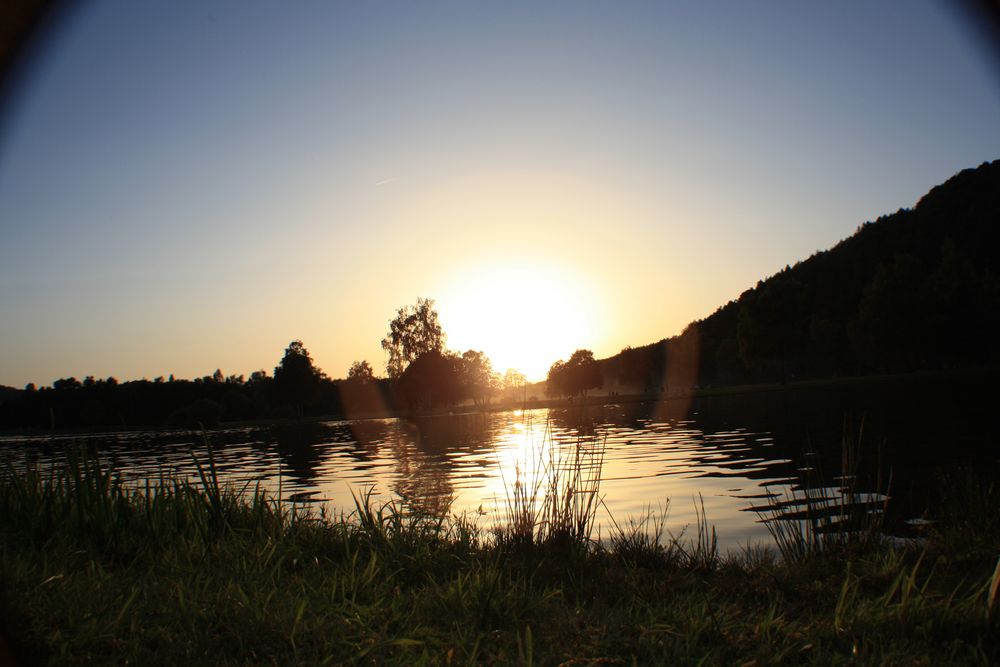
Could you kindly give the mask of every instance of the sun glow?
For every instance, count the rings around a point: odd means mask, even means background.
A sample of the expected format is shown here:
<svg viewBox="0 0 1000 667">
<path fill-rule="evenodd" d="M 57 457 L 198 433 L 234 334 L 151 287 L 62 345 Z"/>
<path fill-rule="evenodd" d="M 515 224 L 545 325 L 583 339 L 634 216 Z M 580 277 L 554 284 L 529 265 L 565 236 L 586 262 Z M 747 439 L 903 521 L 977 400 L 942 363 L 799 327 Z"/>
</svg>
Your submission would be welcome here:
<svg viewBox="0 0 1000 667">
<path fill-rule="evenodd" d="M 481 350 L 489 356 L 495 369 L 501 373 L 510 368 L 519 369 L 531 381 L 543 380 L 551 364 L 559 359 L 565 359 L 576 349 L 585 347 L 593 350 L 603 339 L 600 296 L 584 277 L 554 264 L 525 261 L 509 261 L 470 266 L 453 274 L 438 303 L 442 325 L 448 337 L 448 347 L 457 351 L 470 349 Z"/>
</svg>

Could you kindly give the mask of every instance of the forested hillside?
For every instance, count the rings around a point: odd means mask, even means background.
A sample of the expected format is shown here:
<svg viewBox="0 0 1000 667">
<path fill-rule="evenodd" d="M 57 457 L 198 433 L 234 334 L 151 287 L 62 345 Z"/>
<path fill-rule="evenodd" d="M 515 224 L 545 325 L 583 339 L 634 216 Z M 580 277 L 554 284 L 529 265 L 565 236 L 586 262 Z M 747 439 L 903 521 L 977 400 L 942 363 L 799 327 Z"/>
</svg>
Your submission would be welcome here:
<svg viewBox="0 0 1000 667">
<path fill-rule="evenodd" d="M 649 391 L 683 390 L 695 385 L 737 384 L 877 373 L 990 366 L 1000 362 L 1000 284 L 998 262 L 1000 235 L 1000 160 L 961 172 L 929 192 L 911 209 L 903 209 L 860 226 L 851 237 L 762 281 L 706 318 L 690 324 L 680 335 L 643 347 L 629 348 L 601 362 L 606 380 Z"/>
</svg>

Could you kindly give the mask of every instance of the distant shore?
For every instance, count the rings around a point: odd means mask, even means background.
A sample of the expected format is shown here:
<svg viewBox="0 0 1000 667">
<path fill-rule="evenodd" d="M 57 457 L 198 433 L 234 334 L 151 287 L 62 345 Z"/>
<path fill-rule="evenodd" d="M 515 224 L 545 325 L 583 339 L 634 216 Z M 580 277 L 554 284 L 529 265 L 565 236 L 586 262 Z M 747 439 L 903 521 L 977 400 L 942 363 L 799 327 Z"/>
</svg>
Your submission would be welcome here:
<svg viewBox="0 0 1000 667">
<path fill-rule="evenodd" d="M 489 414 L 528 409 L 563 409 L 652 402 L 680 402 L 706 398 L 725 397 L 828 388 L 850 388 L 873 387 L 884 384 L 970 379 L 979 381 L 994 375 L 1000 377 L 1000 368 L 989 367 L 859 376 L 848 376 L 741 385 L 694 387 L 676 390 L 618 393 L 597 393 L 571 398 L 536 398 L 532 400 L 497 402 L 484 406 L 465 405 L 416 411 L 372 412 L 349 415 L 334 414 L 312 415 L 295 418 L 267 418 L 248 420 L 224 421 L 205 430 L 220 430 L 301 423 L 319 423 L 333 421 L 432 417 L 475 414 Z M 66 435 L 115 432 L 170 431 L 192 430 L 163 425 L 99 425 L 87 428 L 47 429 L 11 429 L 0 431 L 0 438 L 36 437 L 47 435 Z"/>
</svg>

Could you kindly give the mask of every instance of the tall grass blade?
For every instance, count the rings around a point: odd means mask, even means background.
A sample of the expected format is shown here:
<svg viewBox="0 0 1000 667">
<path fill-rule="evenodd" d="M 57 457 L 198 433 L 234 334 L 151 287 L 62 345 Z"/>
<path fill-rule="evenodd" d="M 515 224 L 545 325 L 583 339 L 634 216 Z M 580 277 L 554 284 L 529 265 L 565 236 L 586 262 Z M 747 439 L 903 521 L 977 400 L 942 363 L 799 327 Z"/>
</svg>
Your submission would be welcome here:
<svg viewBox="0 0 1000 667">
<path fill-rule="evenodd" d="M 998 557 L 997 563 L 992 576 L 987 599 L 987 611 L 990 617 L 992 618 L 997 607 L 997 603 L 998 595 L 1000 595 L 1000 557 Z"/>
</svg>

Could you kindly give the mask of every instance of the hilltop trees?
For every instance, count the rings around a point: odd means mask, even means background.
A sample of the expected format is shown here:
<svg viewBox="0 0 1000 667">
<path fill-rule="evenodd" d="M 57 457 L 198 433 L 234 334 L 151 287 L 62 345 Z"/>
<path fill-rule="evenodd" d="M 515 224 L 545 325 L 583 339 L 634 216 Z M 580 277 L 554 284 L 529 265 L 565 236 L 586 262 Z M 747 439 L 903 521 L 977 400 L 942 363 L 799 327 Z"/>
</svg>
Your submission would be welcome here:
<svg viewBox="0 0 1000 667">
<path fill-rule="evenodd" d="M 606 362 L 626 384 L 639 387 L 644 376 L 650 388 L 678 389 L 672 370 L 684 356 L 698 385 L 755 383 L 782 380 L 996 366 L 1000 363 L 1000 272 L 1000 224 L 1000 160 L 960 173 L 930 191 L 911 209 L 903 209 L 858 227 L 855 233 L 828 250 L 821 251 L 765 279 L 677 336 L 639 348 L 626 350 Z"/>
<path fill-rule="evenodd" d="M 794 278 L 788 276 L 787 272 L 764 283 L 751 295 L 745 298 L 739 312 L 737 330 L 738 342 L 742 360 L 749 365 L 761 368 L 776 366 L 782 381 L 786 378 L 789 352 L 799 350 L 808 340 L 808 321 L 806 317 L 809 312 L 808 290 L 805 284 Z"/>
<path fill-rule="evenodd" d="M 896 253 L 890 263 L 880 264 L 873 278 L 862 292 L 858 307 L 857 319 L 851 325 L 852 340 L 860 360 L 869 367 L 881 371 L 898 371 L 919 366 L 924 360 L 920 357 L 927 344 L 921 336 L 925 329 L 922 325 L 931 321 L 924 309 L 920 285 L 927 272 L 917 257 L 908 253 Z"/>
</svg>

